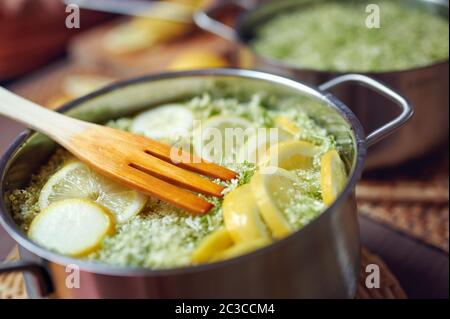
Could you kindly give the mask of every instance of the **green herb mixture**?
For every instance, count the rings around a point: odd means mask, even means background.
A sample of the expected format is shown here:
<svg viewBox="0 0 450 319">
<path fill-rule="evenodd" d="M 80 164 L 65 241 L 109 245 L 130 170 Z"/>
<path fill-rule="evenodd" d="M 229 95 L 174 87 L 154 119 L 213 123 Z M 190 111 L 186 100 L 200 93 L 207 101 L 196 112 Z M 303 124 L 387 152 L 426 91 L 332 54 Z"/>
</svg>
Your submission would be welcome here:
<svg viewBox="0 0 450 319">
<path fill-rule="evenodd" d="M 314 4 L 279 14 L 260 26 L 251 44 L 257 53 L 263 56 L 288 63 L 297 67 L 325 71 L 354 72 L 377 72 L 401 70 L 424 66 L 447 59 L 449 55 L 449 26 L 446 18 L 421 10 L 403 5 L 397 1 L 339 1 Z M 372 12 L 366 12 L 367 4 L 377 4 L 380 9 L 380 28 L 367 28 L 366 21 Z"/>
</svg>

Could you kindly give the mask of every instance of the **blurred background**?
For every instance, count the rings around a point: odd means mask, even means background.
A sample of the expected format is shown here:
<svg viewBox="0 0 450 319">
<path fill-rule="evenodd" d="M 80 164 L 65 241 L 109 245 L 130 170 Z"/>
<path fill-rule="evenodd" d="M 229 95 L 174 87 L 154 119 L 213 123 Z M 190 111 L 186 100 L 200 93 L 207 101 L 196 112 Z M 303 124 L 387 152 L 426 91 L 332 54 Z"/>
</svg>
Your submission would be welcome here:
<svg viewBox="0 0 450 319">
<path fill-rule="evenodd" d="M 73 99 L 77 98 L 116 81 L 146 74 L 202 68 L 229 67 L 244 67 L 259 68 L 256 64 L 243 64 L 241 46 L 198 28 L 191 18 L 194 12 L 225 4 L 216 11 L 217 18 L 229 25 L 233 23 L 243 10 L 220 0 L 178 0 L 164 1 L 163 5 L 151 7 L 142 6 L 142 1 L 113 0 L 71 1 L 82 5 L 80 12 L 80 28 L 68 28 L 65 23 L 73 12 L 61 0 L 0 0 L 0 84 L 37 103 L 54 109 Z M 448 297 L 448 251 L 449 247 L 448 170 L 448 119 L 443 128 L 443 136 L 437 144 L 430 137 L 429 144 L 434 146 L 421 153 L 387 165 L 384 156 L 366 172 L 357 190 L 360 211 L 361 233 L 365 247 L 383 259 L 409 297 Z M 0 155 L 24 127 L 0 116 Z M 0 228 L 0 260 L 5 259 L 15 244 Z M 441 114 L 448 118 L 448 57 L 443 66 L 447 76 L 446 89 L 435 93 L 447 99 Z M 246 7 L 257 7 L 268 1 L 239 1 Z M 305 71 L 297 77 L 308 82 L 310 78 Z M 405 142 L 408 146 L 414 145 L 415 139 L 410 139 Z M 426 118 L 420 111 L 417 118 Z M 150 5 L 154 2 L 142 0 Z M 426 137 L 427 131 L 420 132 Z M 311 84 L 319 84 L 310 79 Z"/>
</svg>

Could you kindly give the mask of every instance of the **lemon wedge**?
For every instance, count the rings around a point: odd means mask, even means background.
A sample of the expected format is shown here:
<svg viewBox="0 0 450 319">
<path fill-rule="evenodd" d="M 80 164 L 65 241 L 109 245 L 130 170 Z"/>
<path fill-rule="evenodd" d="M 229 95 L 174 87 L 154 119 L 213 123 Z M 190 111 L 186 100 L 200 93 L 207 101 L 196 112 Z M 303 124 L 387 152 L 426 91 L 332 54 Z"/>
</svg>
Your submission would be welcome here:
<svg viewBox="0 0 450 319">
<path fill-rule="evenodd" d="M 216 68 L 220 68 L 229 66 L 227 60 L 220 55 L 212 52 L 202 51 L 188 51 L 177 56 L 168 66 L 168 70 L 174 71 L 189 70 L 193 69 Z"/>
<path fill-rule="evenodd" d="M 196 154 L 209 161 L 219 164 L 225 164 L 234 163 L 239 150 L 249 137 L 245 133 L 247 129 L 253 126 L 251 122 L 243 118 L 234 116 L 215 116 L 207 120 L 198 128 L 194 132 L 193 146 Z"/>
<path fill-rule="evenodd" d="M 320 180 L 322 195 L 323 200 L 326 205 L 331 205 L 336 199 L 345 186 L 347 181 L 347 177 L 346 170 L 344 164 L 336 150 L 331 150 L 321 156 L 321 167 Z"/>
<path fill-rule="evenodd" d="M 29 237 L 37 243 L 47 248 L 58 252 L 64 254 L 77 257 L 84 256 L 98 249 L 103 238 L 114 233 L 114 226 L 113 217 L 108 210 L 92 201 L 80 199 L 68 199 L 53 204 L 49 206 L 34 219 L 30 226 L 28 233 Z"/>
<path fill-rule="evenodd" d="M 314 158 L 320 151 L 318 147 L 308 142 L 300 141 L 294 140 L 296 141 L 288 141 L 276 144 L 270 148 L 265 157 L 260 164 L 261 167 L 272 166 L 276 166 L 287 170 L 308 169 L 312 167 L 313 165 Z"/>
<path fill-rule="evenodd" d="M 216 254 L 232 246 L 233 242 L 226 228 L 221 228 L 206 236 L 201 242 L 192 255 L 191 258 L 193 262 L 198 264 L 207 262 L 211 260 Z"/>
<path fill-rule="evenodd" d="M 192 112 L 182 105 L 178 104 L 167 104 L 139 114 L 134 120 L 130 129 L 132 133 L 140 134 L 150 138 L 157 139 L 171 138 L 173 139 L 179 136 L 183 136 L 187 134 L 192 130 L 194 118 Z"/>
<path fill-rule="evenodd" d="M 296 123 L 295 123 L 287 117 L 282 115 L 279 115 L 274 118 L 274 121 L 277 127 L 281 128 L 294 135 L 298 135 L 301 131 L 301 130 Z"/>
<path fill-rule="evenodd" d="M 290 140 L 295 137 L 284 129 L 275 129 L 265 129 L 262 131 L 259 130 L 249 138 L 245 144 L 240 149 L 238 158 L 240 163 L 246 162 L 258 164 L 264 159 L 270 156 L 271 153 L 267 151 L 273 146 L 281 142 Z"/>
<path fill-rule="evenodd" d="M 266 224 L 274 237 L 278 239 L 289 235 L 292 231 L 292 227 L 284 215 L 283 211 L 292 201 L 296 191 L 296 187 L 298 184 L 298 179 L 293 173 L 281 168 L 275 168 L 269 173 L 264 173 L 260 170 L 255 173 L 251 179 L 250 183 L 255 201 Z"/>
<path fill-rule="evenodd" d="M 89 199 L 96 202 L 109 210 L 115 216 L 117 223 L 122 223 L 139 213 L 146 203 L 147 198 L 143 195 L 133 190 L 131 190 L 98 174 L 92 170 L 86 165 L 78 161 L 73 161 L 67 164 L 53 175 L 42 188 L 39 199 L 39 205 L 42 212 L 45 209 L 51 204 L 62 200 L 75 198 L 82 199 Z"/>
<path fill-rule="evenodd" d="M 265 239 L 269 240 L 270 236 L 264 223 L 261 218 L 258 208 L 252 197 L 252 191 L 250 185 L 246 184 L 235 189 L 225 196 L 222 207 L 225 226 L 229 233 L 235 243 L 245 242 L 257 239 Z"/>
<path fill-rule="evenodd" d="M 254 240 L 240 243 L 233 246 L 223 251 L 216 254 L 210 261 L 219 261 L 229 259 L 243 255 L 249 253 L 266 246 L 272 242 L 270 240 L 261 238 Z"/>
</svg>

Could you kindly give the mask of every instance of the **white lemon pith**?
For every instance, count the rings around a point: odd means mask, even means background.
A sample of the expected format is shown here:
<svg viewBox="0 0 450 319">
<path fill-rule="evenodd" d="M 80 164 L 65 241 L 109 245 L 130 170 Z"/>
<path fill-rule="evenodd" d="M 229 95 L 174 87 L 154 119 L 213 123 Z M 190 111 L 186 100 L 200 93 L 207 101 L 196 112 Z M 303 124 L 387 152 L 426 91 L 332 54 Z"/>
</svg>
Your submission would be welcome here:
<svg viewBox="0 0 450 319">
<path fill-rule="evenodd" d="M 235 243 L 245 242 L 257 239 L 264 239 L 269 240 L 270 236 L 264 223 L 261 217 L 257 206 L 253 198 L 253 197 L 250 185 L 246 184 L 235 189 L 225 196 L 222 207 L 225 227 L 229 232 Z"/>
<path fill-rule="evenodd" d="M 143 135 L 147 137 L 160 140 L 161 139 L 174 139 L 180 136 L 186 135 L 188 133 L 192 130 L 194 118 L 192 112 L 182 105 L 174 104 L 167 104 L 139 114 L 134 120 L 131 126 L 130 131 L 134 133 Z"/>
<path fill-rule="evenodd" d="M 92 200 L 105 207 L 114 215 L 118 223 L 122 223 L 139 213 L 146 203 L 147 198 L 138 192 L 127 188 L 95 172 L 86 165 L 78 161 L 74 161 L 67 164 L 54 174 L 47 182 L 42 189 L 39 199 L 39 206 L 42 211 L 52 204 L 61 200 L 79 198 Z"/>
<path fill-rule="evenodd" d="M 321 169 L 320 180 L 322 192 L 322 196 L 323 200 L 326 205 L 331 205 L 336 199 L 344 188 L 347 182 L 347 178 L 345 166 L 339 155 L 339 153 L 335 150 L 330 150 L 321 157 Z"/>
<path fill-rule="evenodd" d="M 34 219 L 30 226 L 28 233 L 29 237 L 37 243 L 47 248 L 63 254 L 74 256 L 84 256 L 97 249 L 104 237 L 114 232 L 114 225 L 113 216 L 103 207 L 89 200 L 71 199 L 55 203 L 49 206 Z"/>
</svg>

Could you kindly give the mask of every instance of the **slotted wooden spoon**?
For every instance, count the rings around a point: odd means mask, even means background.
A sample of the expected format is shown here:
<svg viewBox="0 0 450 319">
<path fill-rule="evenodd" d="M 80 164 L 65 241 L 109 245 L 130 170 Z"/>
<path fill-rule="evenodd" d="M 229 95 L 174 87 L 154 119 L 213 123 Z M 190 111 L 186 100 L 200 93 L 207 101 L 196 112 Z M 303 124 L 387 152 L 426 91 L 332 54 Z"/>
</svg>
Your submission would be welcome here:
<svg viewBox="0 0 450 319">
<path fill-rule="evenodd" d="M 147 138 L 111 128 L 71 118 L 44 108 L 9 91 L 0 87 L 0 114 L 22 123 L 33 129 L 50 137 L 82 161 L 88 164 L 101 173 L 129 187 L 172 204 L 195 214 L 205 214 L 213 205 L 192 192 L 222 197 L 223 187 L 198 174 L 223 180 L 229 180 L 236 177 L 236 173 L 228 169 L 212 163 L 207 162 L 191 154 L 179 151 L 177 163 L 172 162 L 171 155 L 172 147 Z"/>
</svg>

